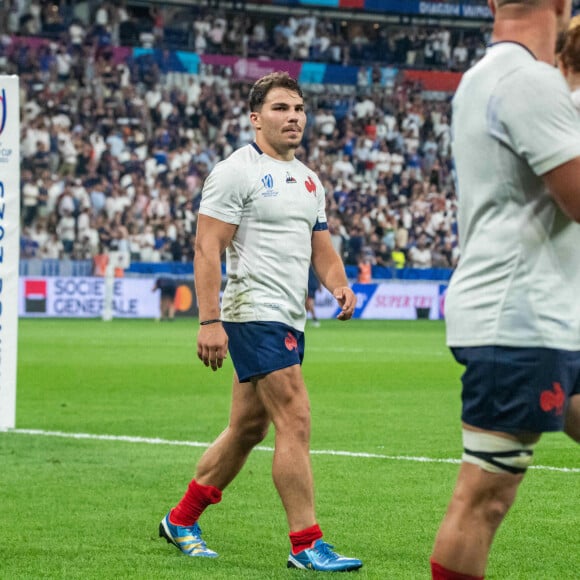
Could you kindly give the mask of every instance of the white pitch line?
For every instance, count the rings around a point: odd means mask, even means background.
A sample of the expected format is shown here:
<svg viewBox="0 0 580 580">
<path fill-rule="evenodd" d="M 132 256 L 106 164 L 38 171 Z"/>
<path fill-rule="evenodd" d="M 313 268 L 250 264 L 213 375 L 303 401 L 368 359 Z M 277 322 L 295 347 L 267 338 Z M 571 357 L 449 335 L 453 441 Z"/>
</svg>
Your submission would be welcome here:
<svg viewBox="0 0 580 580">
<path fill-rule="evenodd" d="M 211 443 L 177 440 L 169 440 L 158 438 L 151 438 L 130 436 L 80 433 L 72 433 L 57 431 L 49 431 L 33 429 L 0 429 L 1 432 L 38 436 L 105 441 L 113 441 L 157 445 L 163 445 L 205 448 L 209 447 Z M 444 458 L 434 458 L 417 456 L 391 455 L 333 450 L 311 450 L 311 455 L 343 456 L 343 457 L 377 459 L 426 463 L 434 463 L 457 464 L 461 463 L 460 459 Z M 566 473 L 580 473 L 580 468 L 573 468 L 536 465 L 528 469 Z M 273 452 L 275 448 L 266 446 L 256 446 L 255 450 Z"/>
</svg>

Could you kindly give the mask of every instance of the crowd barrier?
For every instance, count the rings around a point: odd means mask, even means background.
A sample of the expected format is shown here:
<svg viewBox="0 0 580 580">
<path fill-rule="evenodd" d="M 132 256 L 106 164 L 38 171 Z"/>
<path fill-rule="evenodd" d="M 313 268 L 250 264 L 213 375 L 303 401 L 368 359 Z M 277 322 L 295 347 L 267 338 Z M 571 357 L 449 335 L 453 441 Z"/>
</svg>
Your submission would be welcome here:
<svg viewBox="0 0 580 580">
<path fill-rule="evenodd" d="M 19 276 L 92 276 L 94 271 L 94 263 L 90 260 L 79 261 L 73 260 L 54 260 L 29 259 L 20 261 Z M 388 280 L 416 280 L 448 282 L 454 270 L 445 268 L 428 268 L 424 269 L 412 268 L 392 268 L 372 266 L 372 278 L 377 281 Z M 193 267 L 192 263 L 170 262 L 133 262 L 124 270 L 125 276 L 157 276 L 164 274 L 180 277 L 193 277 Z M 347 277 L 354 282 L 357 278 L 358 270 L 357 266 L 347 264 L 346 269 Z M 225 275 L 225 263 L 222 267 Z"/>
</svg>

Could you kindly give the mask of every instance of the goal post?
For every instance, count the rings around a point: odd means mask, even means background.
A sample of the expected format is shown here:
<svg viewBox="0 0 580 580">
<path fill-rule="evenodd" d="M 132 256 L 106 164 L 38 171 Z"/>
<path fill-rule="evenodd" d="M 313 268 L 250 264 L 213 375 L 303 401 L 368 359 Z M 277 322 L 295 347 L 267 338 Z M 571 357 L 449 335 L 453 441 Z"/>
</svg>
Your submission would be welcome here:
<svg viewBox="0 0 580 580">
<path fill-rule="evenodd" d="M 20 224 L 20 134 L 19 81 L 17 76 L 0 75 L 0 431 L 14 428 L 16 421 L 16 398 L 19 280 Z"/>
</svg>

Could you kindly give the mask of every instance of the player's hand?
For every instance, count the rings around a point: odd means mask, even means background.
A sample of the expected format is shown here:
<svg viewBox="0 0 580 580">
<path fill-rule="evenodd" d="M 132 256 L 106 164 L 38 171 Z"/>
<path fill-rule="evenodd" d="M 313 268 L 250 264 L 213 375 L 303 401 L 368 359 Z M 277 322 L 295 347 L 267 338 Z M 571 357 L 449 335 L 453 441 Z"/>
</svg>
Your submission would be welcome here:
<svg viewBox="0 0 580 580">
<path fill-rule="evenodd" d="M 335 289 L 333 294 L 338 303 L 341 308 L 341 312 L 336 316 L 340 320 L 349 320 L 353 315 L 356 305 L 357 299 L 351 288 L 347 286 L 343 286 Z"/>
<path fill-rule="evenodd" d="M 209 325 L 200 327 L 197 339 L 197 350 L 198 358 L 203 362 L 206 367 L 211 367 L 213 372 L 222 367 L 224 359 L 227 357 L 228 343 L 228 337 L 221 323 L 216 323 Z"/>
</svg>

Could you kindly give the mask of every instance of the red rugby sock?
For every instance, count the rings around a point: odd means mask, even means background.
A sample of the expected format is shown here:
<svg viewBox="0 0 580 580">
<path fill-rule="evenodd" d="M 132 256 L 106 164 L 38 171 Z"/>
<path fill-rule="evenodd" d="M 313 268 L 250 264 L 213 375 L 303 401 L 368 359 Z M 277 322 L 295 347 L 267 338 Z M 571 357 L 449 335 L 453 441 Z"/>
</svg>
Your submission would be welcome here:
<svg viewBox="0 0 580 580">
<path fill-rule="evenodd" d="M 213 486 L 206 486 L 198 484 L 195 479 L 191 481 L 185 494 L 176 507 L 172 509 L 169 515 L 170 523 L 182 526 L 190 526 L 194 524 L 208 505 L 219 503 L 222 497 L 222 491 Z"/>
<path fill-rule="evenodd" d="M 313 525 L 313 526 L 297 532 L 290 532 L 289 536 L 292 546 L 292 553 L 295 554 L 305 549 L 311 548 L 315 542 L 323 536 L 320 528 L 318 524 Z"/>
<path fill-rule="evenodd" d="M 431 559 L 430 562 L 431 566 L 432 580 L 484 580 L 484 576 L 474 576 L 453 571 L 447 569 Z"/>
</svg>

